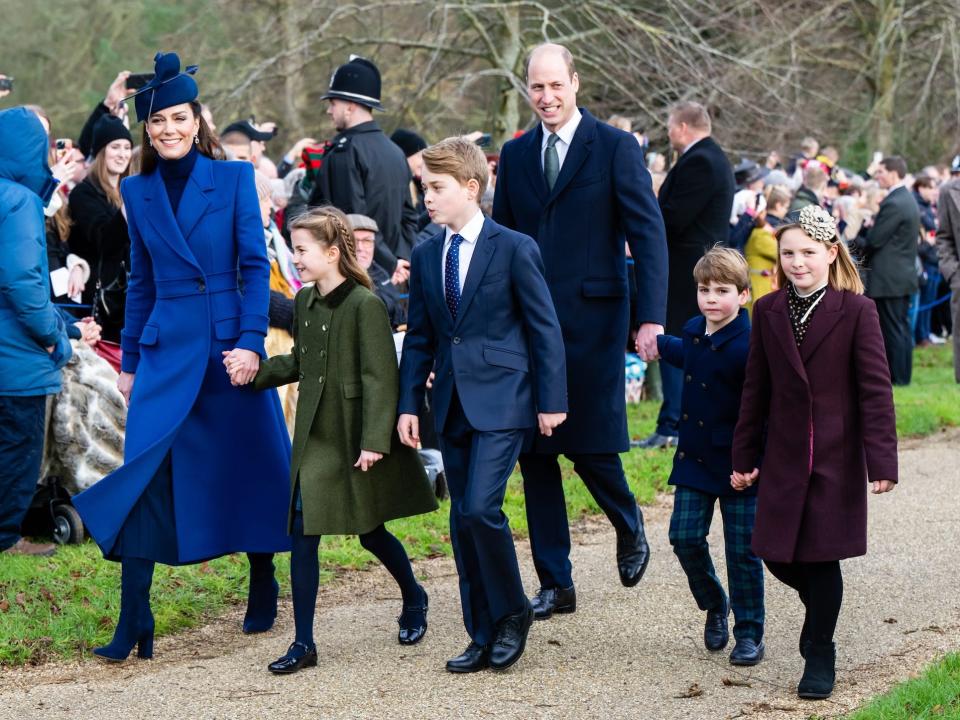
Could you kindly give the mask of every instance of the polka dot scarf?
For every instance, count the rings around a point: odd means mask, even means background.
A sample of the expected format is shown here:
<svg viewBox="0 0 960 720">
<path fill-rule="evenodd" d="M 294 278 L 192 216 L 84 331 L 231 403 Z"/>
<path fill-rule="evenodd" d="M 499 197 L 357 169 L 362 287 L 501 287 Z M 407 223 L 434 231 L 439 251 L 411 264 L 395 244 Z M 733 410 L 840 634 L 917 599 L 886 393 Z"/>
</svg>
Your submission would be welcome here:
<svg viewBox="0 0 960 720">
<path fill-rule="evenodd" d="M 791 282 L 787 287 L 789 316 L 791 324 L 798 347 L 801 345 L 812 319 L 815 310 L 826 293 L 827 285 L 806 296 L 800 296 Z"/>
</svg>

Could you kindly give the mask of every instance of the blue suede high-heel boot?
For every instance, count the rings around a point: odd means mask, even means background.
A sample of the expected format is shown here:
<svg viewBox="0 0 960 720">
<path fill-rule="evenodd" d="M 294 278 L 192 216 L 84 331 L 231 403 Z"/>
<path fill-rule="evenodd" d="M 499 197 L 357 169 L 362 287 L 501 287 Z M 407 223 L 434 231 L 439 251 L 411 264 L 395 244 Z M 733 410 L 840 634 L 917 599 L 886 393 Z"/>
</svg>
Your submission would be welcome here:
<svg viewBox="0 0 960 720">
<path fill-rule="evenodd" d="M 250 574 L 248 594 L 248 604 L 243 623 L 243 633 L 248 634 L 262 633 L 271 629 L 276 618 L 279 586 L 275 578 L 275 568 L 273 562 L 273 553 L 247 553 L 250 566 Z"/>
<path fill-rule="evenodd" d="M 109 645 L 93 649 L 93 653 L 97 658 L 109 662 L 122 662 L 127 658 L 136 644 L 138 650 L 137 656 L 142 659 L 151 659 L 153 651 L 154 621 L 150 606 L 149 597 L 155 562 L 138 558 L 123 558 L 121 562 L 121 606 L 119 618 L 112 641 Z"/>
</svg>

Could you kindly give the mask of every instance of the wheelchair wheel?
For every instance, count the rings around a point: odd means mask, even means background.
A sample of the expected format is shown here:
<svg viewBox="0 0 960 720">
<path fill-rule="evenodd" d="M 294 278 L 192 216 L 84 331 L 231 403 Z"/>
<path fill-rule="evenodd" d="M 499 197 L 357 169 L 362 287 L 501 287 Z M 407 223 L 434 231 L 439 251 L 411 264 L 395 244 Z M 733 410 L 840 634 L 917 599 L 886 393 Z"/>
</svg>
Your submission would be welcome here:
<svg viewBox="0 0 960 720">
<path fill-rule="evenodd" d="M 55 542 L 62 545 L 67 544 L 76 544 L 82 542 L 85 535 L 83 523 L 77 511 L 72 505 L 65 503 L 59 503 L 53 507 L 53 538 Z"/>
</svg>

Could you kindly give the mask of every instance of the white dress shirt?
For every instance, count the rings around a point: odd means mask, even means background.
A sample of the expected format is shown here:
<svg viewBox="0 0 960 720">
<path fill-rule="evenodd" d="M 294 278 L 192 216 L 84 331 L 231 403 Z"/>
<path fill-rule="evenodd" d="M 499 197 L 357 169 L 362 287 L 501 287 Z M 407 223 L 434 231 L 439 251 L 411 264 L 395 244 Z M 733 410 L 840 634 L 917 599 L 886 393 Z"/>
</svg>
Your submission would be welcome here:
<svg viewBox="0 0 960 720">
<path fill-rule="evenodd" d="M 483 213 L 478 209 L 476 214 L 466 223 L 459 233 L 463 239 L 459 247 L 459 288 L 462 295 L 466 277 L 479 235 L 482 230 L 484 219 Z M 443 246 L 441 285 L 445 285 L 446 279 L 446 266 L 447 256 L 452 240 L 453 232 L 448 226 L 445 231 L 445 240 Z"/>
<path fill-rule="evenodd" d="M 561 169 L 573 138 L 577 128 L 582 118 L 581 113 L 578 108 L 569 121 L 558 130 L 556 132 L 558 140 L 555 146 L 558 154 L 559 163 L 558 170 Z M 543 160 L 549 137 L 550 132 L 542 123 L 541 167 L 543 167 Z"/>
</svg>

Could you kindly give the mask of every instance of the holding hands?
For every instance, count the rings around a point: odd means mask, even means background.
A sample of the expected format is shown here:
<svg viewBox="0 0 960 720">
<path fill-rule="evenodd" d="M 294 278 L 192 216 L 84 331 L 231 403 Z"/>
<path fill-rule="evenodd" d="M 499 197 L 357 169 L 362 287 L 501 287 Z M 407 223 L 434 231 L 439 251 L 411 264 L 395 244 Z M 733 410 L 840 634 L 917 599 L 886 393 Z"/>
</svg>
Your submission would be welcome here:
<svg viewBox="0 0 960 720">
<path fill-rule="evenodd" d="M 745 473 L 734 471 L 731 476 L 731 485 L 735 490 L 740 491 L 747 489 L 756 482 L 760 471 L 755 467 L 752 471 Z"/>
<path fill-rule="evenodd" d="M 361 450 L 360 456 L 354 466 L 359 468 L 365 472 L 371 468 L 377 461 L 381 460 L 383 456 L 381 453 L 365 450 Z"/>
<path fill-rule="evenodd" d="M 258 354 L 249 350 L 236 348 L 231 351 L 223 351 L 223 363 L 230 377 L 231 384 L 235 386 L 241 386 L 252 382 L 259 369 L 260 363 L 260 358 Z"/>
</svg>

